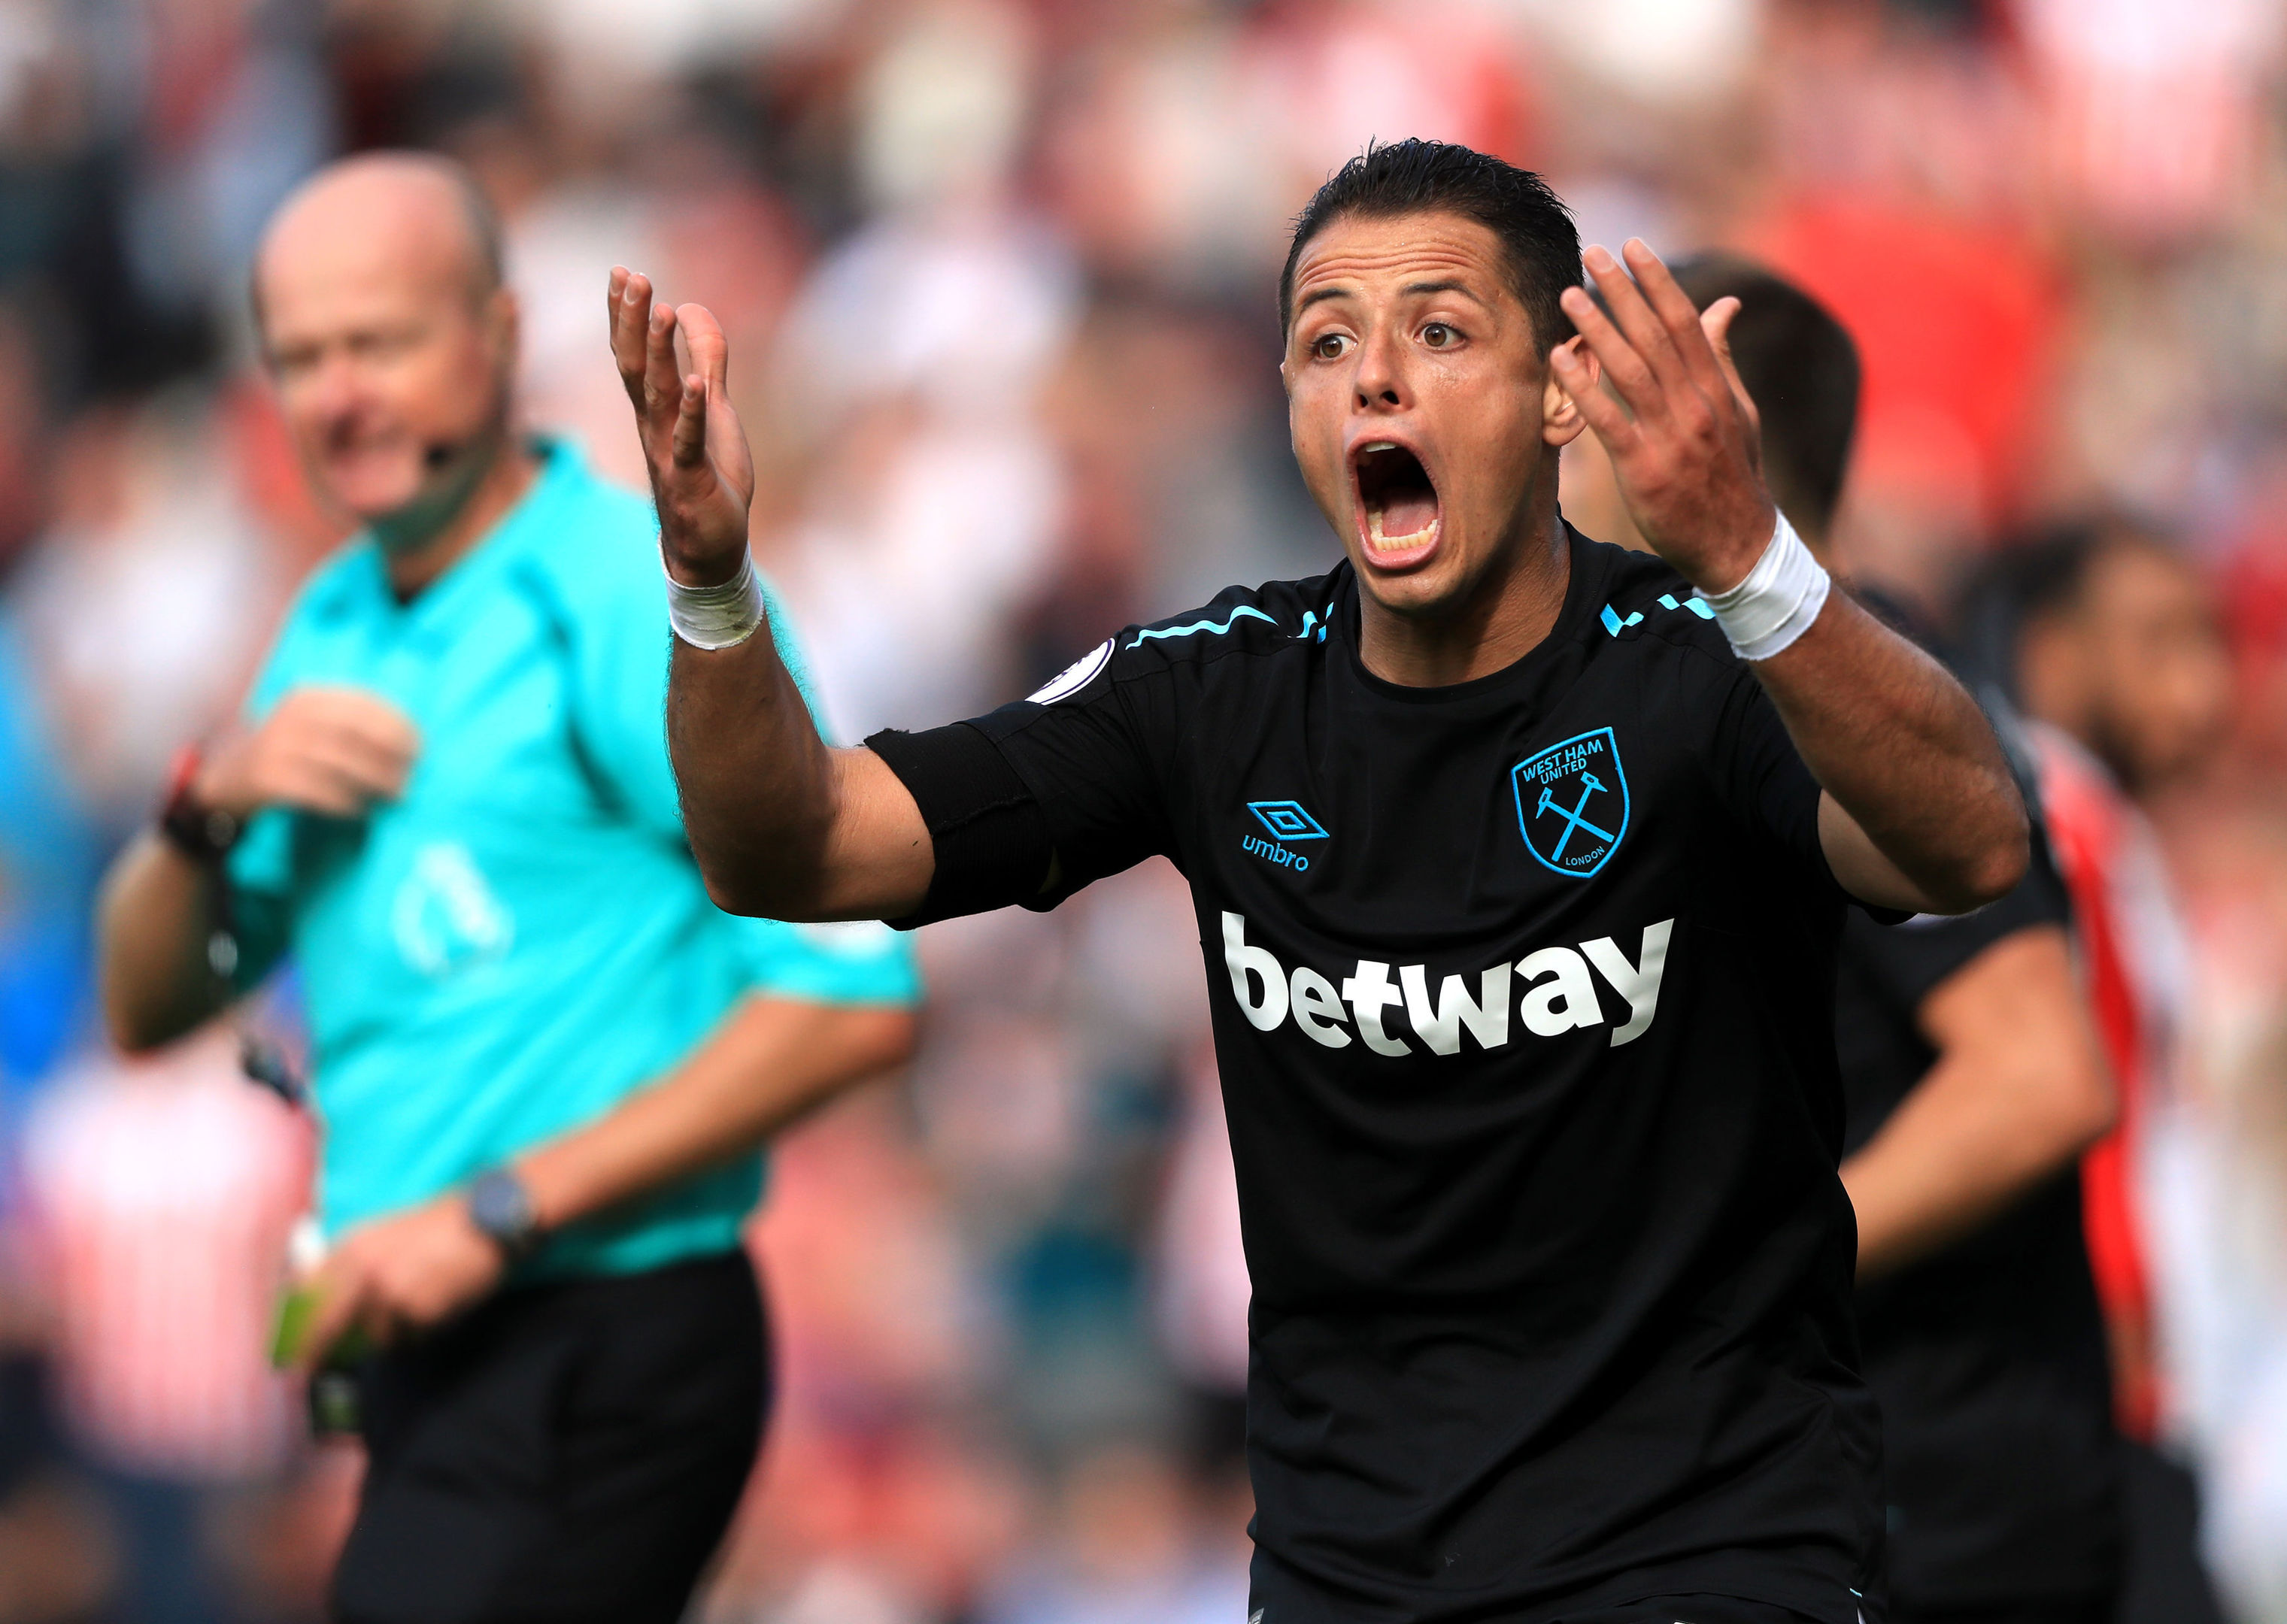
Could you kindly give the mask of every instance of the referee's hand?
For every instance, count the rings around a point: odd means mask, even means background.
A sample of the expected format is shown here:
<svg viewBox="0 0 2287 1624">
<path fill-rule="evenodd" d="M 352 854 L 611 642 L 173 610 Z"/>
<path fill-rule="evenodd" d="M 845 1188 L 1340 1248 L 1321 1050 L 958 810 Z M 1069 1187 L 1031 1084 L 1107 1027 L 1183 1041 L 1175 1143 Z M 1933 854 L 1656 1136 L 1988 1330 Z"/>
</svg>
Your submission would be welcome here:
<svg viewBox="0 0 2287 1624">
<path fill-rule="evenodd" d="M 354 1327 L 375 1349 L 436 1325 L 480 1301 L 495 1289 L 506 1270 L 502 1249 L 474 1225 L 463 1197 L 455 1194 L 366 1225 L 346 1234 L 328 1255 L 313 1282 L 317 1303 L 306 1336 L 294 1356 L 305 1369 L 321 1367 L 333 1346 Z"/>
<path fill-rule="evenodd" d="M 663 556 L 676 579 L 689 586 L 720 585 L 736 575 L 745 556 L 755 476 L 747 437 L 727 395 L 727 342 L 716 319 L 701 305 L 654 304 L 648 277 L 615 266 L 611 273 L 608 296 L 612 349 L 634 409 L 661 524 Z M 680 372 L 675 348 L 679 330 L 689 351 L 691 371 Z"/>
<path fill-rule="evenodd" d="M 1552 353 L 1551 368 L 1604 446 L 1631 516 L 1654 549 L 1702 591 L 1713 595 L 1733 587 L 1750 572 L 1774 533 L 1777 512 L 1761 479 L 1759 421 L 1728 355 L 1727 330 L 1739 306 L 1737 298 L 1719 299 L 1703 316 L 1650 248 L 1632 238 L 1623 248 L 1626 267 L 1601 246 L 1590 246 L 1582 259 L 1604 300 L 1603 309 L 1580 287 L 1564 289 L 1561 302 L 1596 363 L 1593 367 L 1571 341 Z M 1599 367 L 1609 391 L 1596 385 Z"/>
<path fill-rule="evenodd" d="M 339 818 L 362 817 L 374 803 L 400 797 L 420 748 L 419 732 L 400 710 L 376 695 L 352 688 L 314 685 L 294 690 L 283 697 L 257 726 L 224 739 L 209 750 L 191 788 L 202 806 L 245 817 L 268 806 L 293 807 Z"/>
</svg>

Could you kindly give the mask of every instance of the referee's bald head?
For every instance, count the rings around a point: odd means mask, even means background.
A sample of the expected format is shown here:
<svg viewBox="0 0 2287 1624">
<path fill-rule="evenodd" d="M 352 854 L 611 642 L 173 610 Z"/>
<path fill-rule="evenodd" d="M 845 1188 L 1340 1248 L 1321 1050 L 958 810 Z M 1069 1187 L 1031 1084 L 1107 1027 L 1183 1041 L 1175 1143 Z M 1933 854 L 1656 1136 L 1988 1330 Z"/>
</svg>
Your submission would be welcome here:
<svg viewBox="0 0 2287 1624">
<path fill-rule="evenodd" d="M 480 305 L 504 286 L 504 259 L 500 217 L 472 174 L 458 161 L 432 153 L 391 150 L 359 154 L 327 166 L 307 178 L 289 194 L 271 219 L 255 260 L 251 290 L 257 323 L 262 319 L 265 279 L 275 260 L 311 248 L 392 242 L 427 269 L 459 281 L 472 304 Z"/>
<path fill-rule="evenodd" d="M 502 233 L 496 214 L 466 168 L 441 155 L 384 151 L 344 160 L 313 175 L 278 209 L 265 234 L 253 269 L 252 295 L 262 351 L 289 428 L 320 496 L 360 523 L 383 524 L 384 533 L 426 534 L 426 516 L 455 510 L 510 441 L 519 327 L 515 299 L 503 281 Z"/>
</svg>

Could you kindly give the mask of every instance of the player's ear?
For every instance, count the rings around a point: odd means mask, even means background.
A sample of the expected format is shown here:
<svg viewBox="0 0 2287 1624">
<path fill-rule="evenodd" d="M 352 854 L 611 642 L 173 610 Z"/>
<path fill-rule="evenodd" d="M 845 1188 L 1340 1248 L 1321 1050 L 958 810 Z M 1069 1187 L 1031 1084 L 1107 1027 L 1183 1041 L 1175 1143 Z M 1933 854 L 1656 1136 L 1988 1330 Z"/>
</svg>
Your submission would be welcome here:
<svg viewBox="0 0 2287 1624">
<path fill-rule="evenodd" d="M 1587 424 L 1576 400 L 1559 380 L 1553 365 L 1547 368 L 1544 388 L 1544 415 L 1543 436 L 1545 443 L 1554 446 L 1563 446 L 1579 435 Z M 1591 388 L 1601 382 L 1601 366 L 1596 355 L 1577 334 L 1557 348 L 1573 355 L 1587 367 Z"/>
<path fill-rule="evenodd" d="M 484 299 L 479 319 L 496 355 L 505 367 L 512 373 L 518 359 L 521 314 L 519 304 L 513 290 L 504 286 L 493 289 Z"/>
</svg>

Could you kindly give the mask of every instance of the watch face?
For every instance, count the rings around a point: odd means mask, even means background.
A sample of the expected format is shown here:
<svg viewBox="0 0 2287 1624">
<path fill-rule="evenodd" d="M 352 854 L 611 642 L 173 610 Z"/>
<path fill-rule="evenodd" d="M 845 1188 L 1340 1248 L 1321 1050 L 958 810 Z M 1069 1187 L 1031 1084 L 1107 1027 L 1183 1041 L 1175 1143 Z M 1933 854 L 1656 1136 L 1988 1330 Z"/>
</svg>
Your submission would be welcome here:
<svg viewBox="0 0 2287 1624">
<path fill-rule="evenodd" d="M 479 1228 L 504 1245 L 518 1246 L 530 1239 L 534 1223 L 527 1193 L 513 1175 L 496 1169 L 480 1177 L 471 1187 L 469 1198 L 471 1216 Z"/>
</svg>

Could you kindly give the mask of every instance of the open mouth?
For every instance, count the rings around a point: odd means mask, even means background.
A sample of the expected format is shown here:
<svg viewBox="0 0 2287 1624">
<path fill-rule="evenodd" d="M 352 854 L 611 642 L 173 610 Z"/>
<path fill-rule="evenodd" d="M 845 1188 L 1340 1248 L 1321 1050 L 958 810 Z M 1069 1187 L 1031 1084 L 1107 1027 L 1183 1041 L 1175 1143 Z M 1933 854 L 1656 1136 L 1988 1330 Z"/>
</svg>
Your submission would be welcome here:
<svg viewBox="0 0 2287 1624">
<path fill-rule="evenodd" d="M 1360 447 L 1353 462 L 1367 547 L 1373 553 L 1398 554 L 1425 548 L 1436 540 L 1441 509 L 1436 486 L 1414 453 L 1390 441 L 1371 441 Z"/>
</svg>

